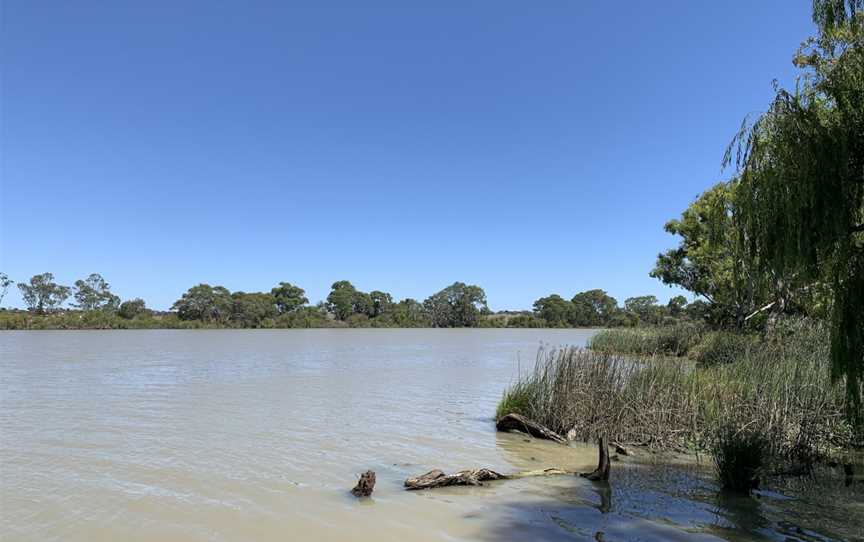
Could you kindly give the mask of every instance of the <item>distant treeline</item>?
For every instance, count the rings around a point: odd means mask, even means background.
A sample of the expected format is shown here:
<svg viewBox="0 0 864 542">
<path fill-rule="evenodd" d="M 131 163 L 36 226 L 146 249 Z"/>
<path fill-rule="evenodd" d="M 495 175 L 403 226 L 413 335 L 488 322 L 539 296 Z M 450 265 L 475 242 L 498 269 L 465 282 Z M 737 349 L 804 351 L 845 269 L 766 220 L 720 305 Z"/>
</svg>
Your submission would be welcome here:
<svg viewBox="0 0 864 542">
<path fill-rule="evenodd" d="M 535 300 L 532 311 L 507 311 L 494 313 L 488 309 L 485 291 L 479 286 L 456 282 L 422 301 L 409 298 L 395 301 L 390 293 L 377 290 L 366 292 L 357 289 L 348 281 L 335 281 L 326 300 L 311 306 L 303 288 L 283 281 L 268 292 L 231 292 L 226 287 L 201 284 L 192 287 L 173 304 L 170 312 L 152 311 L 140 297 L 121 302 L 101 275 L 95 273 L 74 283 L 73 287 L 57 284 L 52 273 L 43 273 L 17 285 L 29 310 L 5 310 L 0 313 L 0 329 L 93 328 L 295 328 L 340 327 L 607 327 L 658 324 L 682 318 L 698 320 L 703 317 L 707 305 L 699 300 L 688 305 L 683 295 L 672 298 L 667 305 L 660 305 L 653 295 L 626 298 L 623 307 L 603 290 L 596 289 L 578 293 L 569 300 L 555 294 Z M 14 282 L 0 272 L 0 301 Z M 70 307 L 63 307 L 71 297 Z"/>
</svg>

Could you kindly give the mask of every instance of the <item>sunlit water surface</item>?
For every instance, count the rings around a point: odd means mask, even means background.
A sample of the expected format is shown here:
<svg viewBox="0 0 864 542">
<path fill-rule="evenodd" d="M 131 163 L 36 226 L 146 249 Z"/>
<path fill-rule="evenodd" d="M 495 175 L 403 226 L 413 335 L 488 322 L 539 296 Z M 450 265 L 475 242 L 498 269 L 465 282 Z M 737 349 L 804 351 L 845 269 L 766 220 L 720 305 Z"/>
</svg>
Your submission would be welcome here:
<svg viewBox="0 0 864 542">
<path fill-rule="evenodd" d="M 404 492 L 403 479 L 437 467 L 449 471 L 481 465 L 505 472 L 554 466 L 577 470 L 592 470 L 597 449 L 583 445 L 569 448 L 494 431 L 492 416 L 504 388 L 532 365 L 540 345 L 584 344 L 590 330 L 282 330 L 255 331 L 0 332 L 0 537 L 4 540 L 578 540 L 750 540 L 823 540 L 864 538 L 864 507 L 859 486 L 845 487 L 841 481 L 779 489 L 753 498 L 723 497 L 712 480 L 710 466 L 689 461 L 667 463 L 617 462 L 609 486 L 573 477 L 535 478 L 425 492 Z M 360 501 L 347 494 L 359 472 L 376 470 L 378 482 L 373 498 Z"/>
</svg>

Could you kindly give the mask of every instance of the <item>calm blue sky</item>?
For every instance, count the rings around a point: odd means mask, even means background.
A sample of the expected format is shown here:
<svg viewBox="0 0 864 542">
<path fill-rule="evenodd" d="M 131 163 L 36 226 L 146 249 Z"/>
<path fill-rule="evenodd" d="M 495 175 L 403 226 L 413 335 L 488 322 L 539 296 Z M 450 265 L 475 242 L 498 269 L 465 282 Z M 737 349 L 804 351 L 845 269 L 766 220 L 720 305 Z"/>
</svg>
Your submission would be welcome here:
<svg viewBox="0 0 864 542">
<path fill-rule="evenodd" d="M 674 292 L 648 276 L 657 253 L 676 243 L 661 227 L 721 176 L 721 155 L 745 114 L 763 110 L 771 96 L 771 79 L 793 83 L 792 53 L 812 29 L 808 0 L 590 2 L 586 1 L 274 2 L 59 2 L 8 0 L 0 4 L 2 59 L 0 268 L 17 281 L 48 270 L 64 285 L 95 271 L 103 274 L 122 298 L 141 296 L 154 308 L 166 308 L 189 287 L 201 281 L 253 292 L 286 280 L 304 287 L 314 302 L 326 296 L 332 281 L 349 278 L 360 289 L 387 289 L 397 297 L 421 298 L 457 280 L 484 286 L 492 309 L 527 308 L 539 296 L 602 287 L 619 299 L 651 293 L 665 301 Z M 21 306 L 16 287 L 3 304 Z"/>
</svg>

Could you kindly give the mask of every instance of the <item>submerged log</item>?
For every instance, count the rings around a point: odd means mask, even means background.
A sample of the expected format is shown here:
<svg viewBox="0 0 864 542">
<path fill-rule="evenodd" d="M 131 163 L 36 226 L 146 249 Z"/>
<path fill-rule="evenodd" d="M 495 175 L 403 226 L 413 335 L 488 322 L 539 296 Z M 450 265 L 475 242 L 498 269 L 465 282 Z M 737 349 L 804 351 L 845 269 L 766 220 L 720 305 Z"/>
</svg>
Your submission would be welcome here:
<svg viewBox="0 0 864 542">
<path fill-rule="evenodd" d="M 536 476 L 545 476 L 574 474 L 573 472 L 555 468 L 520 472 L 508 474 L 499 473 L 490 469 L 480 468 L 459 471 L 449 475 L 438 469 L 433 470 L 419 476 L 406 479 L 403 485 L 409 490 L 420 490 L 451 486 L 481 486 L 483 482 L 488 481 L 514 479 Z"/>
<path fill-rule="evenodd" d="M 557 433 L 519 414 L 514 413 L 510 413 L 497 420 L 496 425 L 497 430 L 502 432 L 515 430 L 524 432 L 537 438 L 552 440 L 561 444 L 567 444 L 567 440 Z"/>
<path fill-rule="evenodd" d="M 609 472 L 610 466 L 607 442 L 605 434 L 598 439 L 599 454 L 598 465 L 594 471 L 590 473 L 580 473 L 580 476 L 592 481 L 604 481 L 609 479 Z"/>
<path fill-rule="evenodd" d="M 355 487 L 351 491 L 352 494 L 357 497 L 367 497 L 372 494 L 376 481 L 376 475 L 374 471 L 369 470 L 361 475 Z"/>
</svg>

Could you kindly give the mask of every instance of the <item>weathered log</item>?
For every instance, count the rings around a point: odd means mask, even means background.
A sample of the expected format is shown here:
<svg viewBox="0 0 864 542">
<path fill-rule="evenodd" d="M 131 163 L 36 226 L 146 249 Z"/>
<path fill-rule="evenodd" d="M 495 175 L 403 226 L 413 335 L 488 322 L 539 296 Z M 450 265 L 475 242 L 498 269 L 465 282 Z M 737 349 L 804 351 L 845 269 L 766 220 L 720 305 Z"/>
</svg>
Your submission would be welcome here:
<svg viewBox="0 0 864 542">
<path fill-rule="evenodd" d="M 592 481 L 604 481 L 609 479 L 609 471 L 610 467 L 608 449 L 606 436 L 604 435 L 598 439 L 599 454 L 598 465 L 594 471 L 590 473 L 580 473 L 580 476 Z"/>
<path fill-rule="evenodd" d="M 480 486 L 486 481 L 516 479 L 534 476 L 571 475 L 575 473 L 555 468 L 520 472 L 508 474 L 499 473 L 490 469 L 480 468 L 459 471 L 449 475 L 438 469 L 434 470 L 419 476 L 406 479 L 404 483 L 407 490 L 418 490 L 452 486 Z"/>
<path fill-rule="evenodd" d="M 374 471 L 369 470 L 361 475 L 355 487 L 351 491 L 352 494 L 357 497 L 367 497 L 372 494 L 376 481 L 376 475 Z"/>
<path fill-rule="evenodd" d="M 616 454 L 626 456 L 634 456 L 633 452 L 619 443 L 614 441 L 610 443 L 614 446 Z"/>
<path fill-rule="evenodd" d="M 498 419 L 496 423 L 496 427 L 498 431 L 510 431 L 515 430 L 524 432 L 537 438 L 552 440 L 561 444 L 567 444 L 567 440 L 557 433 L 519 414 L 514 413 L 510 413 Z"/>
</svg>

